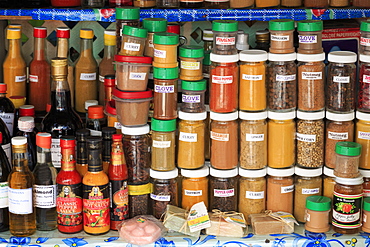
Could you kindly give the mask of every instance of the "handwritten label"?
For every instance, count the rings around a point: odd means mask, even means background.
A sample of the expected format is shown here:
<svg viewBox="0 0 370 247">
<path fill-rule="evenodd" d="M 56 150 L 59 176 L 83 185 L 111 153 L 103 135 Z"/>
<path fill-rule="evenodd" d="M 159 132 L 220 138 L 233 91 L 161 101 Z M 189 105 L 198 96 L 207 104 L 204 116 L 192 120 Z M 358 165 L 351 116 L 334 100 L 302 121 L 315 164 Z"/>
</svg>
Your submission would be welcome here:
<svg viewBox="0 0 370 247">
<path fill-rule="evenodd" d="M 216 41 L 216 45 L 235 45 L 235 37 L 216 37 L 215 40 Z"/>
<path fill-rule="evenodd" d="M 166 51 L 162 50 L 154 49 L 154 57 L 165 58 L 166 58 Z"/>
<path fill-rule="evenodd" d="M 186 196 L 202 196 L 203 192 L 202 194 L 202 190 L 186 190 L 185 188 L 184 193 Z"/>
<path fill-rule="evenodd" d="M 348 138 L 348 132 L 338 133 L 340 132 L 334 132 L 328 131 L 328 138 L 334 140 L 347 140 Z"/>
<path fill-rule="evenodd" d="M 211 139 L 218 141 L 229 141 L 229 134 L 221 133 L 219 133 L 212 131 L 211 130 L 210 135 Z"/>
<path fill-rule="evenodd" d="M 266 193 L 263 191 L 256 192 L 252 191 L 246 191 L 246 195 L 245 198 L 250 199 L 264 199 L 264 195 Z"/>
<path fill-rule="evenodd" d="M 29 81 L 32 82 L 38 82 L 38 76 L 36 75 L 29 75 Z"/>
<path fill-rule="evenodd" d="M 187 95 L 183 94 L 182 97 L 182 102 L 187 103 L 200 103 L 201 101 L 201 96 L 199 95 Z"/>
<path fill-rule="evenodd" d="M 138 73 L 130 72 L 129 77 L 129 79 L 134 80 L 145 80 L 146 76 L 146 73 Z"/>
<path fill-rule="evenodd" d="M 302 79 L 307 80 L 321 80 L 322 78 L 322 72 L 302 72 Z"/>
<path fill-rule="evenodd" d="M 244 80 L 257 81 L 262 80 L 263 76 L 264 75 L 252 75 L 242 74 L 242 79 Z"/>
<path fill-rule="evenodd" d="M 134 51 L 139 51 L 140 49 L 140 44 L 138 43 L 126 43 L 128 42 L 124 43 L 124 48 L 125 50 Z"/>
<path fill-rule="evenodd" d="M 296 138 L 298 141 L 307 142 L 313 143 L 316 142 L 316 135 L 312 135 L 306 134 L 297 133 L 296 136 Z"/>
<path fill-rule="evenodd" d="M 246 141 L 256 142 L 257 141 L 264 141 L 264 134 L 246 134 Z"/>
<path fill-rule="evenodd" d="M 370 132 L 366 132 L 358 131 L 358 137 L 359 139 L 370 140 Z"/>
<path fill-rule="evenodd" d="M 180 132 L 179 136 L 179 140 L 181 141 L 188 142 L 197 142 L 197 135 L 196 133 L 192 133 Z"/>
<path fill-rule="evenodd" d="M 333 76 L 333 81 L 339 83 L 349 83 L 350 81 L 350 76 Z"/>
<path fill-rule="evenodd" d="M 220 190 L 222 189 L 214 189 L 214 196 L 217 197 L 230 197 L 235 195 L 234 190 L 235 189 Z"/>
<path fill-rule="evenodd" d="M 181 61 L 180 65 L 181 67 L 181 69 L 192 70 L 199 70 L 200 68 L 200 62 L 193 62 L 185 61 Z"/>
<path fill-rule="evenodd" d="M 293 192 L 294 190 L 294 185 L 289 185 L 291 186 L 285 186 L 281 187 L 281 192 L 282 194 L 289 193 Z"/>
<path fill-rule="evenodd" d="M 158 148 L 169 148 L 171 145 L 171 141 L 159 141 L 153 140 L 153 147 Z"/>
<path fill-rule="evenodd" d="M 87 81 L 92 80 L 90 81 L 95 80 L 96 80 L 96 73 L 81 73 L 80 76 L 80 80 L 89 80 Z"/>
<path fill-rule="evenodd" d="M 272 40 L 270 41 L 281 41 L 286 42 L 284 41 L 289 41 L 290 38 L 289 35 L 271 35 L 270 39 Z"/>
<path fill-rule="evenodd" d="M 299 38 L 299 43 L 306 43 L 310 44 L 317 43 L 317 35 L 300 35 L 298 36 Z"/>
<path fill-rule="evenodd" d="M 320 193 L 320 188 L 316 188 L 308 189 L 302 188 L 302 194 L 316 194 Z"/>
<path fill-rule="evenodd" d="M 294 74 L 292 75 L 276 75 L 276 81 L 292 81 L 296 79 L 296 75 Z"/>
<path fill-rule="evenodd" d="M 165 86 L 155 85 L 154 90 L 155 92 L 160 93 L 174 93 L 175 91 L 175 86 L 173 85 L 169 86 Z"/>
<path fill-rule="evenodd" d="M 151 193 L 150 195 L 151 199 L 158 201 L 170 201 L 171 197 L 170 195 L 156 195 Z"/>
<path fill-rule="evenodd" d="M 24 76 L 15 76 L 15 82 L 22 82 L 26 81 L 26 75 L 22 75 Z"/>
<path fill-rule="evenodd" d="M 223 84 L 231 84 L 233 81 L 233 76 L 220 76 L 212 75 L 212 83 Z"/>
</svg>

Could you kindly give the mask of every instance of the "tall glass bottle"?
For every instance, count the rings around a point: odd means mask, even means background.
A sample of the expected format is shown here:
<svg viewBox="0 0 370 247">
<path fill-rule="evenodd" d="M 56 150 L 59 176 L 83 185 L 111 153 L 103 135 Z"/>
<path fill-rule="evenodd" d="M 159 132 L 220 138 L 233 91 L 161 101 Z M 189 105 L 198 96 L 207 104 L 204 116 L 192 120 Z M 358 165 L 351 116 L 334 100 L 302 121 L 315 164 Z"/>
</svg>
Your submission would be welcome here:
<svg viewBox="0 0 370 247">
<path fill-rule="evenodd" d="M 0 232 L 6 231 L 9 230 L 9 220 L 8 199 L 8 177 L 10 173 L 11 169 L 11 167 L 8 159 L 0 144 Z M 1 145 L 2 138 L 2 134 L 0 131 L 0 143 Z"/>
<path fill-rule="evenodd" d="M 109 168 L 111 164 L 111 160 L 112 144 L 113 143 L 112 138 L 113 135 L 116 134 L 116 128 L 112 127 L 105 127 L 102 129 L 103 145 L 103 150 L 102 157 L 103 165 L 103 169 L 106 174 L 108 174 Z"/>
<path fill-rule="evenodd" d="M 28 236 L 34 234 L 36 230 L 36 216 L 33 203 L 33 194 L 34 176 L 28 167 L 27 150 L 27 138 L 22 136 L 12 137 L 13 168 L 8 177 L 9 188 L 8 192 L 9 204 L 9 212 L 10 233 L 15 236 L 20 237 Z"/>
<path fill-rule="evenodd" d="M 76 169 L 81 176 L 82 178 L 85 175 L 88 169 L 87 158 L 87 149 L 86 138 L 91 135 L 90 134 L 90 130 L 86 129 L 81 129 L 76 131 L 77 149 L 77 158 Z"/>
<path fill-rule="evenodd" d="M 36 140 L 36 134 L 37 134 L 34 128 L 35 127 L 34 118 L 32 117 L 20 117 L 18 120 L 18 127 L 19 131 L 16 134 L 16 136 L 23 136 L 27 138 L 27 145 L 28 165 L 30 170 L 33 171 L 33 170 L 36 165 L 37 161 Z"/>
<path fill-rule="evenodd" d="M 11 135 L 13 134 L 14 127 L 15 107 L 13 103 L 10 99 L 6 97 L 7 91 L 7 84 L 3 83 L 0 83 L 0 117 L 5 123 Z"/>
<path fill-rule="evenodd" d="M 20 116 L 19 117 L 20 106 L 24 105 L 26 101 L 26 97 L 22 96 L 10 96 L 9 98 L 12 102 L 15 107 L 15 113 L 14 120 L 13 133 L 9 133 L 13 136 L 18 132 L 18 119 Z"/>
<path fill-rule="evenodd" d="M 11 137 L 8 129 L 6 125 L 2 119 L 0 117 L 0 131 L 2 134 L 2 142 L 1 146 L 3 149 L 5 153 L 8 158 L 9 163 L 11 164 L 12 162 L 11 142 Z"/>
</svg>

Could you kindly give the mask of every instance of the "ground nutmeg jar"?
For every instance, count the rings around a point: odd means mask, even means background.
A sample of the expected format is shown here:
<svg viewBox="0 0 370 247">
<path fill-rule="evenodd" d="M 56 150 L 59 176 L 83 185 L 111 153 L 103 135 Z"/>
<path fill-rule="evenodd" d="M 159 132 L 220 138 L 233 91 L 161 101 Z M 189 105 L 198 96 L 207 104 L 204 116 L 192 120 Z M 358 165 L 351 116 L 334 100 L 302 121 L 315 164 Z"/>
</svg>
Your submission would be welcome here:
<svg viewBox="0 0 370 247">
<path fill-rule="evenodd" d="M 359 167 L 359 160 L 361 153 L 361 145 L 357 143 L 353 142 L 337 142 L 336 145 L 335 149 L 336 157 L 336 162 L 334 170 L 334 175 L 338 177 L 345 178 L 355 178 L 359 176 L 360 174 L 358 167 Z"/>
<path fill-rule="evenodd" d="M 356 127 L 355 142 L 361 144 L 362 148 L 362 150 L 359 163 L 359 167 L 363 169 L 370 169 L 370 113 L 365 113 L 358 111 L 356 113 L 357 122 L 356 123 Z"/>
<path fill-rule="evenodd" d="M 295 53 L 294 42 L 293 33 L 295 28 L 294 27 L 294 21 L 290 19 L 275 19 L 277 20 L 273 20 L 269 21 L 270 39 L 270 46 L 269 53 L 283 54 Z"/>
<path fill-rule="evenodd" d="M 213 42 L 213 48 L 212 53 L 219 55 L 235 55 L 237 54 L 236 43 L 238 27 L 238 22 L 233 20 L 216 20 L 212 22 Z"/>
<path fill-rule="evenodd" d="M 188 210 L 195 204 L 202 201 L 205 203 L 206 207 L 208 207 L 208 188 L 209 186 L 208 181 L 209 169 L 207 165 L 205 165 L 201 168 L 195 170 L 181 169 L 182 181 L 182 196 L 181 207 Z"/>
<path fill-rule="evenodd" d="M 298 53 L 305 54 L 319 54 L 323 52 L 322 43 L 322 38 L 323 22 L 320 20 L 304 20 L 298 22 L 298 27 L 297 29 L 299 33 L 298 37 L 299 39 L 299 47 L 297 51 Z"/>
<path fill-rule="evenodd" d="M 192 45 L 185 45 L 180 47 L 179 51 L 180 65 L 180 75 L 179 77 L 181 80 L 196 81 L 203 79 L 203 74 L 202 63 L 204 55 L 204 48 L 200 46 Z"/>
<path fill-rule="evenodd" d="M 331 208 L 331 199 L 324 196 L 314 195 L 306 198 L 306 211 L 305 220 L 306 218 L 305 229 L 308 231 L 318 233 L 324 233 L 330 230 L 329 219 L 330 212 Z"/>
<path fill-rule="evenodd" d="M 198 81 L 190 81 L 182 80 L 181 82 L 182 102 L 180 106 L 180 110 L 184 112 L 191 113 L 198 113 L 203 112 L 206 110 L 205 103 L 205 95 L 207 83 L 205 79 Z"/>
</svg>

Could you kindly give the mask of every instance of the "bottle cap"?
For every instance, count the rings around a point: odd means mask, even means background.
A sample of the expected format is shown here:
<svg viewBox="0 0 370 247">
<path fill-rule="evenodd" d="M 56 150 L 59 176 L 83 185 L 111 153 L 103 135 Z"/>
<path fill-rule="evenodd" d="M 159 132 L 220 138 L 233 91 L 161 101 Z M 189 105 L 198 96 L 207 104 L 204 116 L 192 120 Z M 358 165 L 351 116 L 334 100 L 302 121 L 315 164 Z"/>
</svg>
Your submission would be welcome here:
<svg viewBox="0 0 370 247">
<path fill-rule="evenodd" d="M 248 34 L 243 32 L 244 33 L 239 33 L 237 34 L 236 49 L 240 51 L 248 50 L 249 49 L 249 45 L 248 40 L 249 36 Z"/>
<path fill-rule="evenodd" d="M 13 103 L 16 109 L 17 109 L 21 108 L 19 107 L 25 104 L 26 98 L 23 96 L 10 96 L 9 98 Z"/>
<path fill-rule="evenodd" d="M 239 111 L 239 118 L 243 120 L 262 120 L 267 119 L 267 111 L 259 112 L 247 112 Z"/>
<path fill-rule="evenodd" d="M 294 167 L 286 168 L 278 168 L 280 169 L 275 168 L 267 167 L 267 174 L 271 176 L 285 177 L 294 175 Z"/>
<path fill-rule="evenodd" d="M 56 30 L 56 37 L 59 38 L 65 38 L 69 39 L 70 37 L 70 29 L 67 27 L 58 27 Z"/>
<path fill-rule="evenodd" d="M 364 181 L 363 182 L 363 177 L 360 175 L 359 177 L 353 178 L 349 178 L 335 177 L 335 182 L 340 184 L 349 185 L 361 185 Z"/>
<path fill-rule="evenodd" d="M 113 134 L 112 136 L 112 140 L 115 141 L 121 141 L 122 139 L 122 134 Z"/>
<path fill-rule="evenodd" d="M 201 91 L 206 90 L 206 85 L 207 83 L 205 79 L 203 79 L 199 81 L 188 81 L 182 80 L 181 82 L 181 86 L 182 90 L 197 91 Z"/>
<path fill-rule="evenodd" d="M 210 119 L 218 121 L 232 121 L 238 119 L 238 111 L 237 111 L 230 113 L 218 113 L 211 111 L 210 114 Z"/>
<path fill-rule="evenodd" d="M 204 28 L 203 33 L 202 39 L 206 41 L 213 41 L 213 31 L 210 29 L 205 29 Z"/>
<path fill-rule="evenodd" d="M 104 107 L 101 105 L 92 105 L 94 106 L 89 106 L 88 109 L 88 118 L 93 119 L 99 119 L 104 118 Z"/>
<path fill-rule="evenodd" d="M 116 35 L 115 30 L 105 30 L 104 33 L 104 45 L 107 46 L 115 46 L 116 44 Z"/>
<path fill-rule="evenodd" d="M 353 142 L 338 142 L 336 143 L 335 152 L 338 154 L 348 156 L 356 156 L 361 155 L 361 151 L 362 147 L 361 144 Z"/>
<path fill-rule="evenodd" d="M 84 28 L 80 30 L 80 38 L 85 39 L 93 39 L 94 35 L 94 31 L 92 29 Z"/>
<path fill-rule="evenodd" d="M 150 129 L 148 124 L 145 125 L 137 127 L 130 127 L 122 126 L 121 128 L 122 134 L 127 135 L 144 135 L 149 133 Z"/>
<path fill-rule="evenodd" d="M 98 101 L 96 100 L 89 100 L 85 101 L 85 110 L 88 110 L 89 106 L 98 105 Z"/>
<path fill-rule="evenodd" d="M 288 61 L 292 61 L 296 60 L 296 53 L 281 54 L 269 53 L 268 54 L 268 60 L 273 61 L 281 61 L 283 62 Z"/>
<path fill-rule="evenodd" d="M 113 87 L 115 86 L 116 80 L 115 75 L 105 75 L 104 78 L 104 86 L 107 87 Z"/>
<path fill-rule="evenodd" d="M 368 211 L 370 211 L 370 198 L 369 197 L 365 197 L 364 199 L 363 210 Z"/>
<path fill-rule="evenodd" d="M 0 146 L 2 144 L 3 140 L 3 135 L 1 131 L 0 133 Z"/>
<path fill-rule="evenodd" d="M 327 197 L 323 196 L 314 195 L 306 198 L 306 208 L 310 210 L 317 211 L 326 211 L 331 209 L 331 199 Z"/>
<path fill-rule="evenodd" d="M 294 119 L 296 116 L 296 112 L 294 109 L 293 111 L 287 112 L 278 112 L 268 111 L 268 117 L 269 119 L 278 120 L 287 120 Z"/>
<path fill-rule="evenodd" d="M 50 112 L 51 107 L 51 103 L 47 103 L 46 106 L 46 112 Z"/>
<path fill-rule="evenodd" d="M 151 64 L 153 59 L 152 57 L 147 57 L 135 56 L 131 56 L 115 55 L 114 60 L 115 58 L 115 62 L 119 62 L 130 63 L 138 63 Z"/>
<path fill-rule="evenodd" d="M 239 168 L 239 175 L 243 177 L 252 178 L 254 178 L 265 177 L 267 173 L 267 168 L 264 168 L 256 170 L 244 169 L 240 167 Z"/>
<path fill-rule="evenodd" d="M 7 84 L 3 83 L 0 83 L 0 92 L 1 94 L 5 94 L 7 91 Z"/>
<path fill-rule="evenodd" d="M 306 112 L 298 110 L 297 113 L 297 117 L 298 119 L 309 120 L 316 120 L 323 119 L 325 116 L 325 112 L 324 110 L 316 112 Z"/>
<path fill-rule="evenodd" d="M 166 132 L 175 131 L 176 129 L 176 119 L 168 120 L 161 120 L 153 118 L 152 117 L 151 124 L 151 128 L 153 131 L 157 131 Z"/>
<path fill-rule="evenodd" d="M 314 177 L 321 176 L 322 174 L 322 168 L 313 168 L 315 169 L 309 168 L 305 168 L 297 167 L 296 165 L 295 170 L 295 174 L 299 176 L 306 177 Z"/>
<path fill-rule="evenodd" d="M 300 31 L 305 31 L 309 32 L 318 31 L 322 31 L 323 29 L 323 21 L 319 20 L 302 20 L 304 21 L 299 21 L 298 24 L 297 30 Z"/>
<path fill-rule="evenodd" d="M 307 54 L 297 53 L 297 59 L 298 61 L 307 62 L 313 62 L 324 61 L 325 59 L 325 53 L 313 54 Z"/>
<path fill-rule="evenodd" d="M 20 29 L 22 32 L 22 25 L 20 24 L 12 24 L 14 23 L 10 24 L 9 23 L 8 28 L 13 28 Z"/>
<path fill-rule="evenodd" d="M 182 176 L 190 178 L 207 177 L 209 174 L 209 167 L 205 165 L 201 168 L 192 170 L 188 169 L 180 169 L 180 172 Z"/>
<path fill-rule="evenodd" d="M 366 113 L 358 111 L 356 111 L 356 118 L 360 120 L 369 121 L 370 121 L 370 113 Z"/>
<path fill-rule="evenodd" d="M 85 128 L 84 129 L 80 129 L 76 131 L 76 137 L 77 141 L 85 141 L 85 138 L 88 136 L 90 136 L 90 130 L 89 130 Z"/>
<path fill-rule="evenodd" d="M 204 55 L 204 48 L 200 46 L 194 45 L 183 45 L 185 46 L 181 46 L 179 50 L 179 55 L 180 57 L 193 58 L 202 58 Z"/>
<path fill-rule="evenodd" d="M 155 179 L 172 179 L 177 177 L 178 175 L 178 169 L 176 168 L 170 171 L 156 171 L 152 169 L 150 169 L 150 177 L 151 177 Z"/>
<path fill-rule="evenodd" d="M 212 31 L 227 32 L 237 32 L 238 30 L 238 22 L 233 20 L 216 20 L 212 22 Z"/>
<path fill-rule="evenodd" d="M 347 51 L 333 51 L 328 54 L 328 60 L 329 62 L 342 63 L 355 63 L 357 60 L 357 54 L 353 52 Z"/>
<path fill-rule="evenodd" d="M 172 24 L 168 24 L 167 27 L 166 32 L 171 33 L 177 34 L 180 35 L 180 26 L 179 24 L 175 24 L 171 23 Z"/>
<path fill-rule="evenodd" d="M 355 115 L 355 113 L 354 112 L 348 113 L 335 113 L 328 111 L 326 111 L 326 118 L 333 121 L 352 121 L 354 119 Z"/>
<path fill-rule="evenodd" d="M 138 7 L 117 7 L 116 10 L 116 19 L 123 20 L 139 20 L 140 18 L 140 8 Z"/>
<path fill-rule="evenodd" d="M 362 21 L 360 27 L 360 31 L 365 31 L 369 32 L 370 30 L 370 21 L 368 20 L 364 21 Z"/>
<path fill-rule="evenodd" d="M 19 130 L 20 130 L 24 132 L 32 132 L 35 126 L 34 119 L 33 117 L 20 117 L 18 120 L 18 126 Z"/>
<path fill-rule="evenodd" d="M 8 28 L 7 31 L 7 39 L 20 39 L 21 37 L 21 29 L 15 28 Z"/>
<path fill-rule="evenodd" d="M 68 72 L 67 64 L 68 66 L 67 59 L 65 58 L 60 58 L 56 57 L 58 58 L 53 58 L 51 61 L 51 67 L 52 65 L 51 71 L 51 75 L 54 76 L 67 76 Z"/>
<path fill-rule="evenodd" d="M 35 116 L 35 110 L 33 105 L 23 105 L 19 107 L 19 116 L 22 117 L 29 116 L 33 116 L 31 117 Z"/>
<path fill-rule="evenodd" d="M 370 170 L 364 169 L 359 169 L 361 175 L 365 178 L 370 178 Z"/>
<path fill-rule="evenodd" d="M 360 54 L 359 57 L 359 59 L 361 62 L 370 63 L 370 55 Z"/>
<path fill-rule="evenodd" d="M 223 178 L 230 178 L 234 177 L 238 175 L 238 168 L 230 169 L 226 170 L 222 170 L 216 169 L 212 167 L 210 167 L 210 175 L 214 177 Z"/>
<path fill-rule="evenodd" d="M 86 138 L 87 148 L 90 149 L 94 150 L 98 150 L 102 148 L 102 137 L 98 136 L 89 136 L 87 137 Z"/>
<path fill-rule="evenodd" d="M 165 68 L 153 67 L 153 77 L 157 79 L 177 79 L 179 75 L 179 69 L 178 67 L 170 68 Z"/>
<path fill-rule="evenodd" d="M 143 28 L 147 29 L 149 33 L 150 32 L 152 33 L 159 32 L 166 32 L 167 28 L 167 20 L 163 18 L 145 18 L 144 20 L 143 18 L 142 24 Z"/>
<path fill-rule="evenodd" d="M 266 51 L 260 50 L 244 50 L 246 51 L 241 51 L 239 54 L 239 60 L 245 62 L 259 62 L 266 61 L 268 56 L 268 54 Z"/>
<path fill-rule="evenodd" d="M 60 139 L 60 147 L 63 148 L 75 148 L 76 144 L 75 137 L 73 136 L 62 136 Z M 90 131 L 87 130 L 89 133 L 90 135 Z M 80 129 L 83 130 L 85 129 Z"/>
<path fill-rule="evenodd" d="M 277 19 L 275 20 L 270 20 L 269 23 L 269 30 L 278 31 L 283 31 L 294 30 L 294 21 L 290 19 Z"/>
<path fill-rule="evenodd" d="M 238 62 L 239 60 L 239 56 L 238 54 L 230 55 L 219 55 L 214 53 L 210 53 L 210 60 L 214 62 L 225 63 Z"/>
<path fill-rule="evenodd" d="M 34 27 L 33 34 L 35 38 L 46 38 L 47 36 L 47 28 L 45 27 Z"/>
<path fill-rule="evenodd" d="M 113 135 L 116 134 L 116 128 L 112 127 L 103 127 L 102 130 L 102 136 L 103 140 L 111 140 Z"/>
<path fill-rule="evenodd" d="M 11 140 L 12 145 L 22 145 L 27 144 L 27 138 L 23 136 L 15 136 L 17 137 L 13 137 Z"/>
<path fill-rule="evenodd" d="M 256 34 L 256 40 L 259 41 L 269 41 L 270 37 L 270 34 L 268 30 L 257 30 L 255 36 Z"/>
<path fill-rule="evenodd" d="M 148 31 L 146 29 L 142 28 L 135 27 L 126 25 L 125 27 L 124 25 L 122 32 L 123 34 L 135 37 L 143 38 L 147 38 L 147 33 Z"/>
<path fill-rule="evenodd" d="M 205 120 L 207 117 L 207 112 L 195 113 L 189 113 L 181 111 L 179 111 L 179 116 L 178 114 L 179 119 L 193 121 L 198 121 Z"/>
<path fill-rule="evenodd" d="M 49 133 L 38 133 L 36 136 L 36 145 L 42 148 L 46 149 L 50 149 L 51 147 L 51 134 Z"/>
<path fill-rule="evenodd" d="M 158 33 L 155 33 L 153 37 L 153 42 L 154 44 L 169 45 L 178 45 L 179 41 L 179 35 L 174 33 L 162 32 Z"/>
</svg>

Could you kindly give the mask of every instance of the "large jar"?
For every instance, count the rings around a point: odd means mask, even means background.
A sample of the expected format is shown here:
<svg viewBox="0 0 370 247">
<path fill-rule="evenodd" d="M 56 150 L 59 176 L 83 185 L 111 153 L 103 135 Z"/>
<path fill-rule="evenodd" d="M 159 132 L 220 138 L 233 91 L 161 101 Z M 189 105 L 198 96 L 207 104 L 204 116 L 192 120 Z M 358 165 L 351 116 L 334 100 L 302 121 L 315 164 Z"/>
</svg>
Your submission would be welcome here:
<svg viewBox="0 0 370 247">
<path fill-rule="evenodd" d="M 365 113 L 357 111 L 356 114 L 357 121 L 356 123 L 356 127 L 355 142 L 356 142 L 362 145 L 362 150 L 360 158 L 359 167 L 363 169 L 370 169 L 370 113 Z"/>
<path fill-rule="evenodd" d="M 336 144 L 335 150 L 336 156 L 336 162 L 334 170 L 334 175 L 338 177 L 345 178 L 355 178 L 359 176 L 360 174 L 358 167 L 359 167 L 359 160 L 361 153 L 361 145 L 357 143 L 353 142 L 339 142 L 337 143 Z"/>
<path fill-rule="evenodd" d="M 180 65 L 180 73 L 179 77 L 181 80 L 196 81 L 203 79 L 203 74 L 202 63 L 204 55 L 204 51 L 203 47 L 194 45 L 185 45 L 180 47 L 179 51 Z"/>
<path fill-rule="evenodd" d="M 298 27 L 297 29 L 299 33 L 298 37 L 299 39 L 299 47 L 297 51 L 298 53 L 303 54 L 320 54 L 323 52 L 322 43 L 322 38 L 323 22 L 320 20 L 304 20 L 298 22 Z M 324 53 L 324 57 L 323 61 L 325 59 L 325 55 Z"/>
<path fill-rule="evenodd" d="M 333 195 L 335 183 L 335 180 L 334 169 L 324 166 L 323 171 L 324 175 L 323 184 L 323 196 L 333 199 Z"/>
<path fill-rule="evenodd" d="M 234 55 L 238 54 L 237 52 L 236 45 L 238 26 L 238 22 L 233 20 L 216 20 L 212 22 L 213 40 L 213 48 L 212 53 L 219 55 Z"/>
<path fill-rule="evenodd" d="M 359 169 L 360 173 L 363 177 L 364 181 L 363 186 L 363 194 L 364 198 L 369 197 L 370 197 L 370 170 Z"/>
<path fill-rule="evenodd" d="M 360 39 L 359 53 L 365 55 L 370 55 L 370 21 L 362 21 L 360 26 L 360 30 L 361 34 Z M 360 1 L 362 0 L 357 0 Z"/>
<path fill-rule="evenodd" d="M 270 53 L 281 54 L 286 54 L 293 53 L 295 52 L 294 43 L 293 33 L 295 28 L 294 27 L 294 21 L 290 19 L 275 19 L 277 20 L 273 20 L 269 21 L 270 39 L 270 50 L 269 48 Z M 298 0 L 281 0 L 286 1 L 293 2 Z"/>
<path fill-rule="evenodd" d="M 182 194 L 181 207 L 188 210 L 195 204 L 202 201 L 205 203 L 206 207 L 208 207 L 208 181 L 209 169 L 206 165 L 199 169 L 193 170 L 181 169 L 182 181 L 182 188 L 181 186 Z"/>
<path fill-rule="evenodd" d="M 359 77 L 359 84 L 357 90 L 358 90 L 357 95 L 358 95 L 357 106 L 357 110 L 370 113 L 370 55 L 366 55 L 360 54 L 359 57 L 360 62 Z"/>
<path fill-rule="evenodd" d="M 180 106 L 180 110 L 184 112 L 191 113 L 196 113 L 203 112 L 206 110 L 205 105 L 205 95 L 207 83 L 206 80 L 194 81 L 187 81 L 181 80 L 182 102 Z"/>
</svg>

